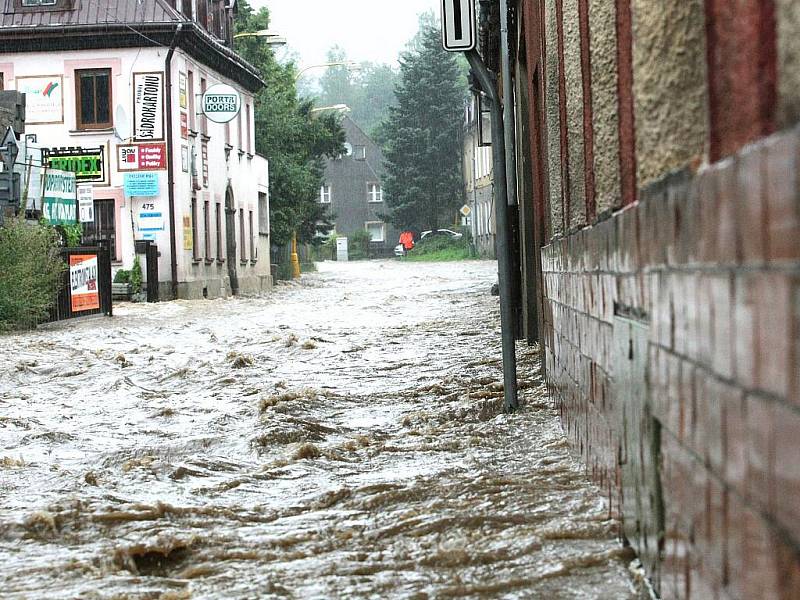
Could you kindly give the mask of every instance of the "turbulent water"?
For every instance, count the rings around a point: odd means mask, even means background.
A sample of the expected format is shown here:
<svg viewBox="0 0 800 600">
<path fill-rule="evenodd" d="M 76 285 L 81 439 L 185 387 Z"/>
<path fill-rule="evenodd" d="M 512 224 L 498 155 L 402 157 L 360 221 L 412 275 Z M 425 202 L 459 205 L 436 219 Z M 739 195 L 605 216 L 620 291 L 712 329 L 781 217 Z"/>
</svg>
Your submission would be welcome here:
<svg viewBox="0 0 800 600">
<path fill-rule="evenodd" d="M 500 413 L 502 392 L 497 299 L 488 294 L 497 269 L 491 262 L 425 265 L 389 262 L 325 263 L 299 285 L 280 287 L 266 298 L 117 306 L 115 317 L 59 324 L 28 334 L 0 337 L 0 598 L 211 598 L 633 598 L 635 585 L 630 552 L 621 546 L 606 504 L 571 456 L 538 374 L 537 353 L 520 346 L 521 411 L 511 416 Z"/>
</svg>

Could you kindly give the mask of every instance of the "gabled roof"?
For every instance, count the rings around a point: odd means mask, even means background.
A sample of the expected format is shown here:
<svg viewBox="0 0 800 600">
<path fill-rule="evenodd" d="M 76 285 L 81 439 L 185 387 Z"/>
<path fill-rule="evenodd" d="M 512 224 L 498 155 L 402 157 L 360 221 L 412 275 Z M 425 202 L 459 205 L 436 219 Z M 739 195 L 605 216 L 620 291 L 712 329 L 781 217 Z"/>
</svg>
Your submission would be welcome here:
<svg viewBox="0 0 800 600">
<path fill-rule="evenodd" d="M 14 10 L 15 0 L 0 0 L 0 4 L 4 9 L 0 17 L 0 55 L 5 52 L 33 52 L 130 47 L 171 46 L 180 26 L 180 33 L 177 45 L 199 61 L 236 81 L 253 93 L 265 85 L 257 70 L 222 42 L 170 6 L 166 0 L 75 0 L 75 8 L 67 10 Z"/>
</svg>

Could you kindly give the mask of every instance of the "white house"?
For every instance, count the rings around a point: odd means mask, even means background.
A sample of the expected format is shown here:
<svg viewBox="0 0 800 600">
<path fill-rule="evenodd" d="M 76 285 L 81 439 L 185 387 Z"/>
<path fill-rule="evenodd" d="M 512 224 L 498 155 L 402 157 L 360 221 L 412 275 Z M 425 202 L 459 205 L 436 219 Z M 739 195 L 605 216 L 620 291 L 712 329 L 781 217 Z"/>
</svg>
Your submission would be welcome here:
<svg viewBox="0 0 800 600">
<path fill-rule="evenodd" d="M 42 166 L 75 172 L 79 183 L 91 185 L 95 221 L 84 224 L 84 241 L 109 240 L 115 268 L 130 267 L 134 258 L 134 240 L 148 239 L 158 245 L 161 297 L 216 297 L 238 292 L 255 293 L 270 287 L 267 160 L 255 154 L 254 95 L 263 85 L 256 70 L 232 50 L 234 0 L 6 0 L 6 12 L 0 14 L 0 89 L 13 89 L 26 93 L 26 139 L 29 147 L 40 148 Z M 203 114 L 202 96 L 219 84 L 230 86 L 238 93 L 241 108 L 228 123 L 218 123 Z"/>
</svg>

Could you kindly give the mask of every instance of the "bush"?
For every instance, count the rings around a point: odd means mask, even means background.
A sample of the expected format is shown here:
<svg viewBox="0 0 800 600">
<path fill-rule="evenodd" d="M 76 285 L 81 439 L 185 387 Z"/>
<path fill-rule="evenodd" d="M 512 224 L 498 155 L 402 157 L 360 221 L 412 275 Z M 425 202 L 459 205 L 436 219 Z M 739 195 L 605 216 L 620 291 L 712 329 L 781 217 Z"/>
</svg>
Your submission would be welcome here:
<svg viewBox="0 0 800 600">
<path fill-rule="evenodd" d="M 58 234 L 52 227 L 29 223 L 16 219 L 7 219 L 5 227 L 0 227 L 0 330 L 18 329 L 33 326 L 47 317 L 56 300 L 65 265 L 58 252 Z"/>
<path fill-rule="evenodd" d="M 140 293 L 142 289 L 143 277 L 139 256 L 136 254 L 130 274 L 131 293 L 135 294 Z"/>
<path fill-rule="evenodd" d="M 462 239 L 454 240 L 449 237 L 440 235 L 425 238 L 416 244 L 412 251 L 407 254 L 406 260 L 415 261 L 452 261 L 465 260 L 471 258 L 472 253 L 470 247 L 469 238 L 465 235 Z"/>
<path fill-rule="evenodd" d="M 371 237 L 368 231 L 361 229 L 354 232 L 348 236 L 348 255 L 351 260 L 357 260 L 369 258 L 369 248 Z"/>
<path fill-rule="evenodd" d="M 120 269 L 115 273 L 113 281 L 115 283 L 130 283 L 131 279 L 131 270 Z"/>
</svg>

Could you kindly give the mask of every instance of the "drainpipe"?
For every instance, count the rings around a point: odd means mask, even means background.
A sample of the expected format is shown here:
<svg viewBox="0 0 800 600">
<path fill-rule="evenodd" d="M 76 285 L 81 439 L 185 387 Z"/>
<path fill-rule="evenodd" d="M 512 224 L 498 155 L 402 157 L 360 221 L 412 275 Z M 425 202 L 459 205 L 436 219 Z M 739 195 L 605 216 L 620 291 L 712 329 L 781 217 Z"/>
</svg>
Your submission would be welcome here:
<svg viewBox="0 0 800 600">
<path fill-rule="evenodd" d="M 177 265 L 177 230 L 175 212 L 175 194 L 174 190 L 175 182 L 174 170 L 173 131 L 172 90 L 171 61 L 182 31 L 183 23 L 178 23 L 174 36 L 165 60 L 165 86 L 168 101 L 166 115 L 166 123 L 167 133 L 166 137 L 167 147 L 169 220 L 170 224 L 171 286 L 172 298 L 177 299 L 178 276 Z"/>
</svg>

